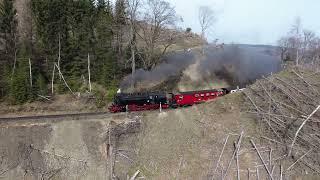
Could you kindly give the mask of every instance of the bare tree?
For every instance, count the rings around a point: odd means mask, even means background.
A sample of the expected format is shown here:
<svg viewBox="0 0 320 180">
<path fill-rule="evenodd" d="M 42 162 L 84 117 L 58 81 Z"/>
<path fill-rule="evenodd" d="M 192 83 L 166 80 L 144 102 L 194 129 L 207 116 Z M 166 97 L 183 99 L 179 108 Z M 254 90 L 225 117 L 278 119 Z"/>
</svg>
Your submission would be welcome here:
<svg viewBox="0 0 320 180">
<path fill-rule="evenodd" d="M 201 28 L 201 37 L 203 41 L 202 54 L 204 54 L 204 48 L 206 41 L 206 33 L 209 28 L 213 26 L 213 24 L 215 21 L 215 17 L 214 12 L 210 7 L 206 6 L 201 6 L 199 9 L 199 20 Z"/>
<path fill-rule="evenodd" d="M 132 76 L 132 84 L 131 82 L 132 87 L 134 87 L 135 81 L 134 75 L 136 70 L 136 57 L 135 59 L 136 51 L 135 53 L 136 47 L 136 40 L 137 22 L 137 18 L 139 11 L 138 11 L 141 4 L 141 1 L 139 0 L 128 0 L 126 1 L 127 7 L 127 13 L 129 17 L 128 21 L 129 21 L 128 23 L 130 27 L 130 41 L 131 57 L 130 62 L 131 60 Z"/>
<path fill-rule="evenodd" d="M 168 48 L 173 44 L 177 33 L 173 30 L 170 29 L 170 28 L 174 29 L 176 23 L 178 19 L 176 15 L 175 9 L 167 1 L 161 0 L 148 0 L 145 4 L 144 10 L 144 14 L 141 21 L 139 23 L 139 29 L 137 32 L 138 36 L 142 39 L 144 52 L 145 57 L 143 58 L 144 68 L 147 69 L 151 69 L 155 65 L 160 62 L 162 56 L 166 53 Z"/>
<path fill-rule="evenodd" d="M 201 36 L 205 41 L 206 37 L 206 33 L 208 29 L 212 27 L 216 19 L 215 18 L 215 14 L 213 10 L 210 7 L 206 6 L 201 6 L 199 9 L 199 20 L 201 28 Z"/>
<path fill-rule="evenodd" d="M 295 41 L 294 42 L 294 46 L 296 53 L 296 65 L 299 65 L 300 54 L 299 51 L 300 53 L 302 42 L 301 44 L 302 39 L 301 35 L 302 31 L 301 19 L 298 17 L 297 17 L 293 25 L 291 30 L 291 34 L 293 35 Z"/>
<path fill-rule="evenodd" d="M 278 42 L 279 48 L 280 46 L 281 59 L 284 61 L 290 60 L 295 61 L 296 66 L 297 65 L 309 64 L 311 63 L 315 64 L 318 62 L 319 58 L 319 46 L 320 41 L 318 37 L 317 37 L 315 33 L 309 30 L 303 29 L 300 18 L 297 18 L 294 23 L 291 29 L 287 35 L 281 38 Z"/>
<path fill-rule="evenodd" d="M 277 41 L 279 42 L 277 42 L 279 47 L 280 55 L 282 61 L 286 61 L 288 57 L 289 49 L 289 41 L 287 37 L 282 37 L 282 38 Z"/>
</svg>

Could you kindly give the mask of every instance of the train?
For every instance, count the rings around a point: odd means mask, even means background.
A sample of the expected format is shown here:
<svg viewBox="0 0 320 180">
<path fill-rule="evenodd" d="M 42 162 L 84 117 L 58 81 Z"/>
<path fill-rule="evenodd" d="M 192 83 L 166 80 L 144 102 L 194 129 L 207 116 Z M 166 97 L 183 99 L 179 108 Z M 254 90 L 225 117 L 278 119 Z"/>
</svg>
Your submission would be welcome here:
<svg viewBox="0 0 320 180">
<path fill-rule="evenodd" d="M 176 108 L 190 106 L 206 102 L 212 100 L 230 93 L 232 93 L 244 90 L 244 88 L 224 88 L 207 90 L 193 91 L 173 93 L 163 92 L 153 92 L 131 93 L 121 93 L 120 91 L 115 95 L 113 104 L 108 108 L 111 113 L 125 112 L 138 111 L 142 111 L 162 109 Z"/>
</svg>

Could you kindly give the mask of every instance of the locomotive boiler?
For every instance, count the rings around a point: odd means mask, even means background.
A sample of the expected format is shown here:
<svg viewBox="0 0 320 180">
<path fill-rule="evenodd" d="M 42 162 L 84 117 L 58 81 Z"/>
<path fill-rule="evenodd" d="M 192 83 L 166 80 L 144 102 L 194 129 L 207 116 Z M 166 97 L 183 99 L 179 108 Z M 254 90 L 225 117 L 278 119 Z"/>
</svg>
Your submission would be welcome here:
<svg viewBox="0 0 320 180">
<path fill-rule="evenodd" d="M 136 111 L 155 110 L 160 108 L 164 109 L 181 107 L 190 106 L 212 100 L 224 95 L 235 92 L 244 90 L 237 88 L 222 88 L 220 89 L 216 89 L 196 91 L 181 92 L 177 93 L 157 92 L 132 93 L 118 93 L 114 98 L 113 104 L 109 107 L 109 111 L 113 113 L 131 111 Z"/>
</svg>

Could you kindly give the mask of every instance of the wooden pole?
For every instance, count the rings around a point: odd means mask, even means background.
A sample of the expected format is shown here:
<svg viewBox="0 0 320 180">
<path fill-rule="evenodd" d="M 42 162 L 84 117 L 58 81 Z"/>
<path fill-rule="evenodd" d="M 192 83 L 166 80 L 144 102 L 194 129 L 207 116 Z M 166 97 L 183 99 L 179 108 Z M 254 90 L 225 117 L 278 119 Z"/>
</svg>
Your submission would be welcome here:
<svg viewBox="0 0 320 180">
<path fill-rule="evenodd" d="M 91 79 L 90 64 L 90 55 L 88 52 L 88 76 L 89 88 L 89 92 L 93 91 L 92 90 Z"/>
</svg>

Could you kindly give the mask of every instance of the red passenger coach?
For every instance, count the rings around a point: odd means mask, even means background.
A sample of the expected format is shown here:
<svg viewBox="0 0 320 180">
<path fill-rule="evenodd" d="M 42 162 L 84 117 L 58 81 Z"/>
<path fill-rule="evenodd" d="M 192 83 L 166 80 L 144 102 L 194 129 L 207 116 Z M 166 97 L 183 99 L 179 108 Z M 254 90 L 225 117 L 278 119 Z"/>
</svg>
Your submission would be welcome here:
<svg viewBox="0 0 320 180">
<path fill-rule="evenodd" d="M 177 94 L 174 95 L 174 99 L 176 106 L 188 106 L 190 105 L 202 103 L 216 98 L 220 96 L 222 96 L 226 94 L 227 93 L 223 90 L 221 89 L 215 89 L 211 90 L 193 91 L 188 92 L 184 92 Z"/>
</svg>

